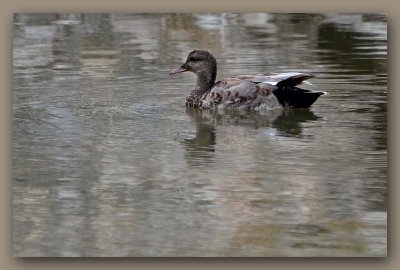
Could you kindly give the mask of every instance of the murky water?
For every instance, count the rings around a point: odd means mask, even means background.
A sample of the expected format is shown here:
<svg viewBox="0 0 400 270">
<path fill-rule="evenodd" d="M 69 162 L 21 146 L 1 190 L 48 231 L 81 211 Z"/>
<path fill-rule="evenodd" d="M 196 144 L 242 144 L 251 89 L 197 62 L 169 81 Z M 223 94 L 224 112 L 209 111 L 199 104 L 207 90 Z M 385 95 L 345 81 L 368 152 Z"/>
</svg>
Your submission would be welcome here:
<svg viewBox="0 0 400 270">
<path fill-rule="evenodd" d="M 132 15 L 84 14 L 17 14 L 14 21 L 13 176 L 13 247 L 15 256 L 387 256 L 387 43 L 386 18 L 380 15 L 296 14 L 136 14 Z M 193 74 L 168 77 L 168 71 L 179 65 L 193 48 L 209 49 L 219 60 L 218 78 L 239 74 L 301 71 L 316 75 L 305 88 L 330 92 L 307 110 L 275 110 L 265 114 L 250 112 L 201 112 L 184 108 L 184 98 L 196 81 Z"/>
</svg>

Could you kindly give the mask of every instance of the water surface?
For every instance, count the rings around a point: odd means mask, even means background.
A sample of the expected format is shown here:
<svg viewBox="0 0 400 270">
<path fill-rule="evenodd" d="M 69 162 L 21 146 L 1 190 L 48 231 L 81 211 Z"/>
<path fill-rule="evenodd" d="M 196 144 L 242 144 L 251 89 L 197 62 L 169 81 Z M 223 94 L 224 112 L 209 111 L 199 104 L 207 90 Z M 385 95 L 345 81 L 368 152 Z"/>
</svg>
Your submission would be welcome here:
<svg viewBox="0 0 400 270">
<path fill-rule="evenodd" d="M 374 14 L 203 14 L 17 14 L 14 19 L 13 84 L 13 250 L 15 256 L 346 256 L 387 256 L 387 41 L 386 17 Z M 305 88 L 329 92 L 308 109 L 271 111 L 263 114 L 252 112 L 202 112 L 185 108 L 183 100 L 196 81 L 194 75 L 187 73 L 172 77 L 167 72 L 180 65 L 190 51 L 196 47 L 213 51 L 219 61 L 218 78 L 244 73 L 308 72 L 316 76 Z"/>
</svg>

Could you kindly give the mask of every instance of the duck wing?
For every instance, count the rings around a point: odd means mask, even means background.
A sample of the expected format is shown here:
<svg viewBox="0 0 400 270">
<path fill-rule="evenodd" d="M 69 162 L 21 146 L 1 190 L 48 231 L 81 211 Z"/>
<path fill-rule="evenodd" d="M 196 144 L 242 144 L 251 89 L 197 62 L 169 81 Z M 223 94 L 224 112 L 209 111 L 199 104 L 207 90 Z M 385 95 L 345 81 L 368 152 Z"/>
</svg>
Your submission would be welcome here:
<svg viewBox="0 0 400 270">
<path fill-rule="evenodd" d="M 299 88 L 295 86 L 314 76 L 304 73 L 282 73 L 280 74 L 268 76 L 264 75 L 239 75 L 222 80 L 216 83 L 211 90 L 202 96 L 202 107 L 207 108 L 221 104 L 232 107 L 242 106 L 243 107 L 253 108 L 265 103 L 272 107 L 278 104 L 285 107 L 302 108 L 310 107 L 324 92 L 316 92 Z"/>
<path fill-rule="evenodd" d="M 309 74 L 303 73 L 282 73 L 280 74 L 272 75 L 268 76 L 260 74 L 258 75 L 241 75 L 233 77 L 238 79 L 247 80 L 255 83 L 262 89 L 270 89 L 281 105 L 286 107 L 301 108 L 306 108 L 311 106 L 320 96 L 325 94 L 325 92 L 315 92 L 310 90 L 302 89 L 296 86 L 306 80 L 314 76 Z"/>
<path fill-rule="evenodd" d="M 304 73 L 283 73 L 278 75 L 267 76 L 264 77 L 260 76 L 253 79 L 256 81 L 262 81 L 258 85 L 262 86 L 266 84 L 269 85 L 273 85 L 277 88 L 272 92 L 277 98 L 282 105 L 286 107 L 299 108 L 306 108 L 311 106 L 320 96 L 325 94 L 325 92 L 315 91 L 300 88 L 296 86 L 306 80 L 313 77 L 312 75 Z"/>
<path fill-rule="evenodd" d="M 281 74 L 271 75 L 265 75 L 261 74 L 255 75 L 239 75 L 231 77 L 229 78 L 234 78 L 244 80 L 248 80 L 258 84 L 261 83 L 279 86 L 295 86 L 310 78 L 314 77 L 315 76 L 309 74 L 303 73 L 279 73 Z"/>
</svg>

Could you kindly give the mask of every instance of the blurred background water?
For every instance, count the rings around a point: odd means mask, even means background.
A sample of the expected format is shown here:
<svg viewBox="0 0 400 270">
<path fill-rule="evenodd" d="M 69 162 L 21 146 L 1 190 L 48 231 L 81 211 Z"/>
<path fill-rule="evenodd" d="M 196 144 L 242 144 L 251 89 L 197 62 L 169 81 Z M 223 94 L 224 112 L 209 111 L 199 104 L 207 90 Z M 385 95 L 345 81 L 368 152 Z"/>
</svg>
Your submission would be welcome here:
<svg viewBox="0 0 400 270">
<path fill-rule="evenodd" d="M 373 14 L 15 14 L 13 30 L 13 249 L 15 256 L 365 256 L 387 256 L 387 24 L 385 15 Z M 193 73 L 170 77 L 167 72 L 182 63 L 189 52 L 197 48 L 210 50 L 218 59 L 218 79 L 237 74 L 305 72 L 316 75 L 305 88 L 329 92 L 307 110 L 276 110 L 263 114 L 252 112 L 201 112 L 184 108 L 184 99 L 196 81 Z"/>
</svg>

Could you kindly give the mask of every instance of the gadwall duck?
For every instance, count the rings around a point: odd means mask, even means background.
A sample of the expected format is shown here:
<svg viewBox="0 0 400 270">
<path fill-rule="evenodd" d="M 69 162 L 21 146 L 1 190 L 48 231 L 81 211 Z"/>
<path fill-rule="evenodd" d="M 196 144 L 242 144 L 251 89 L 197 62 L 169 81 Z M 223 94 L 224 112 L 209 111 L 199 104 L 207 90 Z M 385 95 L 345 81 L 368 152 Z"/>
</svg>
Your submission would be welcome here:
<svg viewBox="0 0 400 270">
<path fill-rule="evenodd" d="M 217 62 L 215 58 L 210 52 L 203 50 L 195 50 L 190 52 L 185 63 L 169 73 L 170 75 L 190 71 L 197 75 L 197 82 L 195 88 L 190 91 L 189 95 L 186 99 L 186 106 L 204 108 L 211 108 L 220 106 L 229 107 L 257 108 L 263 104 L 267 104 L 271 99 L 275 99 L 282 107 L 301 108 L 306 108 L 311 106 L 324 92 L 316 92 L 295 87 L 295 86 L 314 76 L 308 74 L 300 73 L 284 73 L 270 76 L 262 75 L 241 75 L 235 76 L 216 82 Z"/>
</svg>

